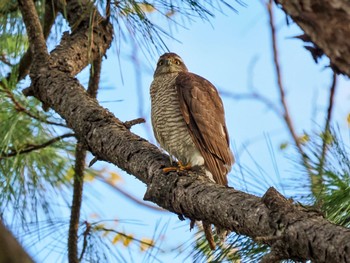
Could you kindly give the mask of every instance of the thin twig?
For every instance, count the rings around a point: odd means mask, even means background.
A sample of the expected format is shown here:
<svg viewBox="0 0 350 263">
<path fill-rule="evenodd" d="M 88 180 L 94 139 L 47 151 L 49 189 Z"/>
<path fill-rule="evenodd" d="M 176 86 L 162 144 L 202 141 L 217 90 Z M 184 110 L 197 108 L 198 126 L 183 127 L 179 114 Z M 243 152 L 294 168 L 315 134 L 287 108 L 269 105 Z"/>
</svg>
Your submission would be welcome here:
<svg viewBox="0 0 350 263">
<path fill-rule="evenodd" d="M 139 205 L 141 205 L 150 209 L 162 212 L 166 212 L 166 210 L 162 209 L 162 208 L 151 205 L 140 200 L 124 190 L 111 182 L 102 176 L 98 174 L 96 176 L 97 180 L 98 179 L 102 182 L 106 184 L 121 194 L 125 197 L 126 197 L 130 200 Z"/>
<path fill-rule="evenodd" d="M 67 127 L 65 124 L 53 122 L 41 117 L 34 114 L 27 109 L 18 101 L 17 101 L 12 92 L 3 86 L 4 88 L 5 89 L 0 89 L 0 92 L 2 92 L 6 94 L 6 95 L 12 102 L 16 111 L 25 113 L 27 115 L 32 118 L 44 123 L 51 124 L 49 125 L 54 125 L 63 127 Z"/>
<path fill-rule="evenodd" d="M 89 222 L 85 221 L 84 223 L 86 227 L 86 228 L 83 234 L 83 242 L 82 249 L 81 253 L 79 257 L 79 262 L 83 261 L 82 260 L 87 247 L 88 243 L 87 239 L 90 234 L 91 228 L 91 224 Z"/>
<path fill-rule="evenodd" d="M 257 100 L 266 105 L 267 108 L 273 110 L 279 117 L 283 116 L 283 114 L 280 109 L 278 109 L 274 103 L 266 97 L 259 93 L 258 92 L 244 93 L 237 94 L 232 92 L 224 91 L 220 91 L 220 94 L 225 97 L 235 100 L 247 99 L 248 100 Z"/>
<path fill-rule="evenodd" d="M 124 122 L 124 126 L 128 129 L 129 129 L 133 126 L 137 124 L 145 123 L 146 122 L 144 118 L 136 118 L 138 119 L 134 119 L 130 121 L 126 121 Z"/>
<path fill-rule="evenodd" d="M 328 105 L 327 114 L 324 131 L 323 132 L 323 138 L 322 147 L 319 165 L 319 174 L 321 180 L 323 178 L 321 178 L 323 171 L 323 169 L 326 157 L 327 148 L 328 140 L 330 133 L 330 124 L 332 116 L 334 101 L 334 96 L 336 88 L 337 80 L 337 74 L 333 71 L 332 81 L 330 89 L 329 101 Z"/>
<path fill-rule="evenodd" d="M 6 158 L 16 156 L 16 155 L 28 153 L 37 150 L 42 149 L 59 141 L 65 138 L 72 137 L 76 135 L 72 133 L 68 133 L 54 138 L 46 142 L 41 144 L 31 145 L 27 145 L 26 148 L 25 148 L 21 150 L 11 150 L 11 151 L 7 153 L 5 152 L 1 152 L 0 155 L 0 160 Z"/>
<path fill-rule="evenodd" d="M 271 32 L 272 43 L 273 53 L 273 57 L 277 81 L 278 91 L 279 89 L 280 100 L 283 110 L 283 118 L 290 134 L 293 139 L 296 146 L 300 154 L 305 167 L 310 173 L 310 169 L 307 157 L 302 147 L 302 145 L 298 137 L 296 132 L 290 115 L 289 110 L 286 99 L 285 93 L 285 89 L 283 84 L 281 71 L 280 67 L 278 51 L 275 25 L 273 11 L 273 0 L 269 0 L 267 4 L 267 9 L 269 17 L 269 21 Z"/>
<path fill-rule="evenodd" d="M 83 147 L 82 143 L 78 142 L 76 146 L 75 163 L 74 173 L 73 196 L 71 211 L 69 230 L 68 241 L 68 257 L 69 263 L 79 263 L 78 254 L 78 233 L 80 214 L 82 199 L 83 188 L 84 180 L 85 160 L 86 156 L 86 151 Z"/>
<path fill-rule="evenodd" d="M 77 143 L 76 150 L 75 166 L 75 170 L 73 190 L 72 207 L 71 211 L 69 232 L 68 239 L 68 257 L 69 263 L 76 263 L 80 262 L 84 255 L 86 248 L 87 244 L 87 240 L 84 234 L 83 248 L 78 259 L 78 231 L 79 227 L 80 213 L 82 202 L 83 191 L 84 181 L 85 161 L 86 157 L 86 151 L 83 147 L 83 143 Z M 89 82 L 87 92 L 91 97 L 96 98 L 98 91 L 101 71 L 101 67 L 102 57 L 97 57 L 91 64 Z M 86 233 L 89 233 L 87 225 Z"/>
</svg>

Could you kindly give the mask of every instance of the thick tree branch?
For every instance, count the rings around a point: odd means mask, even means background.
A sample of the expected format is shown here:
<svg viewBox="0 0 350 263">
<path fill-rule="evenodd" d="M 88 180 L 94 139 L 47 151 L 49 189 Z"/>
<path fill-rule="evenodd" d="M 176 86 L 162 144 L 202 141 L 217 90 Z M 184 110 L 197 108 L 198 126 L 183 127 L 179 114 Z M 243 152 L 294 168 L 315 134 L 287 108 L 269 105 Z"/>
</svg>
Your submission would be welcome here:
<svg viewBox="0 0 350 263">
<path fill-rule="evenodd" d="M 56 57 L 60 61 L 70 61 L 60 67 L 52 67 L 47 71 L 32 77 L 34 94 L 39 99 L 50 106 L 67 121 L 68 126 L 72 128 L 81 142 L 98 158 L 115 164 L 127 172 L 134 175 L 148 186 L 145 198 L 174 213 L 198 220 L 202 220 L 253 238 L 259 238 L 272 247 L 272 251 L 281 252 L 279 258 L 302 260 L 310 259 L 316 262 L 343 262 L 350 257 L 350 231 L 330 223 L 319 215 L 292 204 L 273 189 L 269 190 L 262 199 L 236 190 L 212 183 L 206 177 L 195 171 L 191 172 L 190 176 L 174 173 L 164 174 L 162 168 L 170 165 L 169 158 L 145 140 L 130 132 L 121 121 L 115 118 L 113 114 L 100 106 L 96 100 L 90 97 L 76 79 L 72 75 L 79 69 L 88 65 L 88 60 L 82 56 L 90 51 L 92 56 L 96 57 L 104 53 L 111 40 L 111 30 L 103 24 L 95 24 L 93 32 L 93 40 L 97 41 L 99 49 L 91 49 L 81 41 L 88 32 L 88 27 L 80 27 L 74 34 L 65 36 L 60 46 L 54 50 L 50 57 Z M 71 58 L 77 58 L 77 53 L 81 54 L 81 60 L 74 62 Z M 72 40 L 77 40 L 79 46 Z M 73 48 L 80 46 L 77 50 Z"/>
<path fill-rule="evenodd" d="M 92 1 L 84 0 L 73 0 L 64 5 L 64 1 L 58 1 L 62 4 L 58 6 L 63 14 L 67 14 L 66 18 L 74 34 L 65 33 L 62 38 L 61 44 L 55 48 L 54 52 L 51 53 L 51 67 L 54 67 L 61 71 L 64 71 L 70 74 L 70 76 L 74 76 L 87 66 L 92 61 L 99 57 L 102 58 L 106 50 L 109 46 L 113 36 L 113 29 L 111 25 L 105 21 L 93 5 Z M 61 56 L 64 51 L 66 55 Z M 102 38 L 107 37 L 106 40 Z"/>
<path fill-rule="evenodd" d="M 29 38 L 30 47 L 32 52 L 34 60 L 40 61 L 42 63 L 47 61 L 49 55 L 47 50 L 46 43 L 43 32 L 38 15 L 36 11 L 35 6 L 33 0 L 19 0 L 19 7 L 22 14 L 23 20 L 26 26 L 27 34 Z M 37 63 L 36 66 L 40 66 Z"/>
<path fill-rule="evenodd" d="M 275 0 L 276 3 L 280 4 L 283 9 L 301 28 L 316 46 L 315 48 L 321 49 L 329 58 L 333 67 L 338 71 L 350 77 L 350 46 L 349 42 L 350 34 L 350 2 L 346 0 L 309 0 L 311 1 L 299 0 L 292 1 L 286 0 Z"/>
</svg>

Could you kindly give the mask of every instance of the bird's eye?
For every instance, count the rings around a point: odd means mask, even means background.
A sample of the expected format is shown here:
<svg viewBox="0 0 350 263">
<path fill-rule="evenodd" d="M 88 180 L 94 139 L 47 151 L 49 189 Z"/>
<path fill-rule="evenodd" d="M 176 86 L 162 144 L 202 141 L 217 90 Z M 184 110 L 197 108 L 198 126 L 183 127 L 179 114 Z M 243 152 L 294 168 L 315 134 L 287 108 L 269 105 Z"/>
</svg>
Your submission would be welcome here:
<svg viewBox="0 0 350 263">
<path fill-rule="evenodd" d="M 157 65 L 160 66 L 162 66 L 164 63 L 162 59 L 161 61 L 159 61 Z"/>
<path fill-rule="evenodd" d="M 181 61 L 177 59 L 176 58 L 174 62 L 176 65 L 180 65 L 181 63 Z"/>
</svg>

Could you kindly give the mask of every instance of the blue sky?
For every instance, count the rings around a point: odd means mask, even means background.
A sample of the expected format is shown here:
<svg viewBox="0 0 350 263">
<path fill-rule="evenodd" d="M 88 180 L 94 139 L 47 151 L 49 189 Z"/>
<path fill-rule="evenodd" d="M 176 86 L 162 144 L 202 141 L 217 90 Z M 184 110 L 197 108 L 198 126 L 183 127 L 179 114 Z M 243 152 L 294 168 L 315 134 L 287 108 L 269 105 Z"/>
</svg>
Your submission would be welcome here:
<svg viewBox="0 0 350 263">
<path fill-rule="evenodd" d="M 215 11 L 215 17 L 208 22 L 197 19 L 191 23 L 185 22 L 187 28 L 172 28 L 173 37 L 179 40 L 165 39 L 168 48 L 182 57 L 189 70 L 208 79 L 223 93 L 245 94 L 253 90 L 259 92 L 279 106 L 275 72 L 273 67 L 272 48 L 267 12 L 260 1 L 245 1 L 246 7 L 234 3 L 237 13 L 224 8 L 224 14 Z M 263 104 L 255 100 L 235 100 L 223 96 L 232 148 L 238 162 L 229 176 L 230 185 L 242 190 L 261 195 L 272 185 L 291 197 L 294 192 L 287 188 L 291 178 L 304 175 L 295 169 L 296 152 L 290 147 L 283 151 L 279 150 L 280 143 L 292 142 L 284 124 L 274 112 Z M 309 52 L 304 49 L 302 41 L 290 38 L 301 34 L 301 30 L 294 24 L 286 26 L 284 13 L 279 8 L 274 8 L 278 33 L 278 43 L 281 67 L 289 106 L 296 130 L 300 135 L 304 132 L 318 132 L 323 128 L 324 115 L 331 78 L 331 72 L 326 67 L 328 59 L 323 59 L 319 64 L 315 64 Z M 145 116 L 147 123 L 132 127 L 133 132 L 155 143 L 151 130 L 149 88 L 157 59 L 161 53 L 154 52 L 144 56 L 141 50 L 128 42 L 121 42 L 110 49 L 103 65 L 101 89 L 98 97 L 102 106 L 107 108 L 123 121 Z M 99 214 L 100 218 L 113 219 L 137 220 L 141 225 L 119 223 L 118 227 L 138 237 L 152 237 L 155 228 L 168 224 L 162 248 L 168 251 L 174 250 L 180 243 L 191 238 L 192 234 L 188 230 L 190 222 L 180 222 L 175 215 L 165 212 L 156 212 L 135 204 L 101 183 L 94 181 L 86 187 L 82 219 L 86 218 L 90 220 L 93 213 Z M 349 81 L 340 77 L 335 101 L 334 121 L 349 139 L 349 129 L 345 119 L 350 110 L 350 96 Z M 121 174 L 123 181 L 118 185 L 138 198 L 142 200 L 146 187 L 133 176 L 126 174 L 116 167 L 100 162 L 97 167 L 106 167 Z M 175 258 L 177 251 L 173 253 L 158 254 L 157 258 L 162 262 L 193 262 L 186 252 Z M 136 248 L 130 252 L 120 250 L 127 262 L 142 262 L 144 256 Z M 138 72 L 135 68 L 135 63 L 130 58 L 131 54 L 137 55 L 136 60 L 139 65 Z M 87 84 L 87 74 L 81 74 L 80 79 L 83 84 Z M 244 172 L 248 167 L 253 171 L 254 175 Z M 162 20 L 161 25 L 166 29 L 168 24 Z M 143 105 L 140 116 L 140 103 Z M 299 188 L 294 182 L 293 187 Z M 154 262 L 148 259 L 144 262 Z"/>
</svg>

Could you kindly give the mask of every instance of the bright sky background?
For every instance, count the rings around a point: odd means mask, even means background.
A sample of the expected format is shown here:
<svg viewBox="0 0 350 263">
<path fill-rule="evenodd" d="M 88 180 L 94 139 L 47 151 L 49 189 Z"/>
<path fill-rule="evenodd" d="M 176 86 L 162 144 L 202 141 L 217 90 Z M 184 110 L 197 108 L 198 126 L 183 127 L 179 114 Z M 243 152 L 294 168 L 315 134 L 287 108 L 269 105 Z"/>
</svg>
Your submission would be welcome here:
<svg viewBox="0 0 350 263">
<path fill-rule="evenodd" d="M 223 14 L 215 11 L 215 17 L 208 22 L 198 20 L 186 24 L 187 29 L 179 27 L 172 29 L 173 36 L 178 40 L 166 39 L 166 43 L 170 51 L 175 52 L 183 58 L 189 70 L 206 78 L 214 84 L 220 92 L 240 94 L 245 94 L 253 89 L 271 100 L 279 107 L 276 79 L 273 64 L 271 39 L 267 13 L 260 1 L 245 0 L 246 7 L 233 3 L 238 13 L 225 9 Z M 270 186 L 274 186 L 288 196 L 293 196 L 301 186 L 297 182 L 298 178 L 304 178 L 300 170 L 295 169 L 295 162 L 298 156 L 291 146 L 282 152 L 279 148 L 280 144 L 291 140 L 281 119 L 265 105 L 255 100 L 234 100 L 222 95 L 232 147 L 238 162 L 229 176 L 230 186 L 261 196 Z M 304 132 L 319 132 L 324 126 L 324 116 L 331 79 L 331 71 L 325 68 L 328 59 L 323 59 L 320 64 L 315 64 L 309 52 L 303 48 L 303 42 L 291 38 L 302 33 L 294 23 L 287 27 L 285 14 L 277 8 L 274 8 L 278 33 L 278 43 L 281 67 L 289 106 L 296 130 L 300 135 Z M 125 121 L 144 116 L 148 123 L 132 127 L 132 131 L 150 141 L 155 143 L 150 124 L 150 109 L 149 86 L 152 80 L 155 65 L 160 54 L 149 54 L 146 59 L 141 50 L 129 43 L 119 45 L 121 56 L 117 55 L 118 48 L 114 45 L 109 51 L 103 65 L 102 82 L 98 98 L 102 105 L 114 113 L 117 118 Z M 94 181 L 86 186 L 82 220 L 93 220 L 93 213 L 98 214 L 101 219 L 116 219 L 133 221 L 138 223 L 119 223 L 120 230 L 133 234 L 138 238 L 152 237 L 155 228 L 159 232 L 163 226 L 168 225 L 160 247 L 168 252 L 175 249 L 181 242 L 189 240 L 193 233 L 189 232 L 189 221 L 180 222 L 176 215 L 166 212 L 156 212 L 135 204 L 101 183 Z M 336 93 L 334 121 L 345 135 L 345 141 L 349 142 L 349 131 L 346 117 L 350 110 L 350 94 L 349 81 L 341 77 Z M 157 255 L 158 261 L 151 257 L 146 259 L 135 247 L 130 252 L 117 245 L 127 262 L 193 262 L 186 252 L 175 258 L 178 252 Z M 146 186 L 134 177 L 123 172 L 113 166 L 101 162 L 96 167 L 107 167 L 121 174 L 124 180 L 118 185 L 142 201 Z M 135 73 L 135 62 L 129 59 L 131 54 L 136 54 L 140 72 Z M 37 254 L 39 262 L 45 262 L 45 252 Z M 80 78 L 83 84 L 87 84 L 87 75 L 82 74 Z M 58 260 L 65 263 L 65 255 Z M 141 115 L 139 106 L 141 102 L 143 106 Z M 247 173 L 248 166 L 254 175 Z M 167 23 L 162 24 L 167 30 Z M 89 156 L 88 162 L 93 158 Z"/>
</svg>

